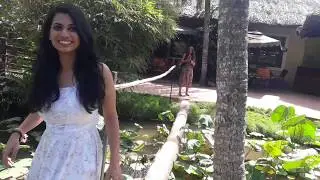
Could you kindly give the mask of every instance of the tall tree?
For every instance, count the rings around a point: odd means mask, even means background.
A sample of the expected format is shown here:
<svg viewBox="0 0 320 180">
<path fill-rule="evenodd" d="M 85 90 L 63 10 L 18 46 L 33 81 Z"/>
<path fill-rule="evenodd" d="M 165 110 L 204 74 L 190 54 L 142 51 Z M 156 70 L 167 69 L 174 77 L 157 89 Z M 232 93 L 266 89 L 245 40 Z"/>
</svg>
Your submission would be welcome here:
<svg viewBox="0 0 320 180">
<path fill-rule="evenodd" d="M 213 179 L 218 180 L 224 180 L 233 179 L 231 180 L 245 179 L 244 154 L 245 119 L 245 111 L 247 95 L 248 65 L 247 41 L 248 23 L 248 14 L 249 0 L 220 0 L 219 7 L 218 40 L 217 74 L 217 108 L 215 124 L 214 143 L 214 168 Z"/>
<path fill-rule="evenodd" d="M 201 72 L 200 85 L 204 85 L 206 84 L 207 76 L 208 57 L 209 42 L 210 24 L 211 15 L 210 10 L 210 1 L 212 0 L 205 0 L 205 9 L 204 26 L 203 44 L 202 55 L 202 63 Z"/>
</svg>

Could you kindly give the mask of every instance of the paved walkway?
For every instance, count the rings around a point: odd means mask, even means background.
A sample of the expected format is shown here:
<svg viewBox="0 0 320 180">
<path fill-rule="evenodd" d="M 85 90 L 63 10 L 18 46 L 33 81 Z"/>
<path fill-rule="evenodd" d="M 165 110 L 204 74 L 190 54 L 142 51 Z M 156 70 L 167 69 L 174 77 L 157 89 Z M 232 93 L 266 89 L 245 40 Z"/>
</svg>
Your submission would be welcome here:
<svg viewBox="0 0 320 180">
<path fill-rule="evenodd" d="M 269 109 L 273 109 L 279 105 L 287 105 L 294 106 L 297 114 L 304 114 L 308 117 L 316 119 L 320 119 L 320 97 L 309 95 L 292 92 L 271 92 L 253 91 L 248 92 L 247 105 L 262 108 Z M 187 99 L 192 101 L 209 102 L 216 102 L 217 94 L 215 88 L 203 88 L 196 85 L 192 88 L 189 91 L 190 96 L 178 97 L 178 86 L 174 83 L 172 90 L 172 98 L 177 99 Z M 163 96 L 170 97 L 171 84 L 168 82 L 164 82 L 160 81 L 162 82 L 147 83 L 137 86 L 132 90 L 135 92 L 144 93 Z"/>
</svg>

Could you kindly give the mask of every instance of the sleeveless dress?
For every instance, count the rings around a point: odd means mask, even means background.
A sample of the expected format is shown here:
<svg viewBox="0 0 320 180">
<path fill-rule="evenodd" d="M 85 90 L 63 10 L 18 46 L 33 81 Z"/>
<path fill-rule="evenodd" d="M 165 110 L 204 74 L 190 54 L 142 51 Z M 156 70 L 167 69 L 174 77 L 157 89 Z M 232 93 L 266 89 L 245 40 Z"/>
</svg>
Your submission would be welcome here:
<svg viewBox="0 0 320 180">
<path fill-rule="evenodd" d="M 181 65 L 181 71 L 179 79 L 180 86 L 183 87 L 190 87 L 192 86 L 193 76 L 193 70 L 194 66 L 191 64 L 192 59 L 191 55 L 187 55 L 189 56 L 184 59 L 184 60 L 188 60 L 190 63 L 185 63 Z"/>
<path fill-rule="evenodd" d="M 102 143 L 96 126 L 100 117 L 98 111 L 96 110 L 89 114 L 80 103 L 77 96 L 77 87 L 68 87 L 64 88 L 60 88 L 60 96 L 58 100 L 52 104 L 51 108 L 47 111 L 37 113 L 42 117 L 46 123 L 46 129 L 43 134 L 36 150 L 27 178 L 27 180 L 99 180 L 101 175 L 102 159 Z"/>
</svg>

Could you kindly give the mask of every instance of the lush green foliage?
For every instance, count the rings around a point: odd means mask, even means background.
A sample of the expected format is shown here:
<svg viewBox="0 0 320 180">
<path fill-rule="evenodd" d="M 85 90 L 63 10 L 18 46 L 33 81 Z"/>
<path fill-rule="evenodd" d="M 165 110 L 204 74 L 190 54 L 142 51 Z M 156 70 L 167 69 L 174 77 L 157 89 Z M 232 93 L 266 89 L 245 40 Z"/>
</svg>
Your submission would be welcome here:
<svg viewBox="0 0 320 180">
<path fill-rule="evenodd" d="M 271 116 L 272 121 L 280 124 L 282 129 L 281 133 L 290 137 L 292 141 L 297 142 L 302 144 L 312 142 L 316 140 L 316 133 L 317 129 L 315 123 L 305 117 L 305 115 L 298 116 L 295 114 L 295 110 L 294 107 L 287 107 L 282 105 L 282 106 L 277 107 L 273 112 Z"/>
<path fill-rule="evenodd" d="M 249 134 L 253 132 L 257 132 L 262 134 L 267 137 L 270 137 L 278 139 L 280 135 L 279 136 L 276 132 L 280 130 L 280 126 L 272 121 L 271 122 L 270 116 L 267 115 L 269 114 L 265 114 L 259 113 L 255 111 L 247 111 L 247 120 L 246 118 L 247 126 L 247 133 Z"/>
<path fill-rule="evenodd" d="M 174 114 L 175 116 L 179 109 L 179 104 L 175 102 L 171 102 L 168 98 L 164 97 L 156 96 L 145 94 L 141 94 L 129 92 L 119 92 L 117 95 L 117 109 L 121 120 L 133 120 L 137 121 L 146 120 L 161 120 L 165 119 L 172 120 Z M 197 123 L 201 115 L 205 114 L 209 115 L 213 118 L 215 111 L 215 107 L 214 103 L 192 103 L 190 111 L 188 118 L 188 122 L 192 124 Z"/>
<path fill-rule="evenodd" d="M 319 146 L 319 142 L 317 141 L 316 134 L 317 129 L 315 124 L 304 116 L 296 116 L 294 107 L 278 106 L 271 114 L 271 120 L 280 127 L 276 133 L 281 135 L 284 140 L 270 141 L 266 141 L 261 148 L 255 148 L 255 150 L 262 149 L 264 153 L 265 157 L 253 161 L 249 161 L 246 166 L 249 173 L 248 174 L 247 179 L 264 179 L 267 177 L 291 176 L 305 178 L 314 178 L 314 175 L 309 172 L 320 165 L 320 157 L 318 153 L 312 154 L 316 150 L 307 148 L 311 144 L 314 146 Z M 305 151 L 309 153 L 304 153 Z"/>
<path fill-rule="evenodd" d="M 31 74 L 27 74 L 23 77 L 25 78 L 21 78 L 11 77 L 9 76 L 5 78 L 0 78 L 1 79 L 5 79 L 6 83 L 7 81 L 5 88 L 1 89 L 0 87 L 0 120 L 14 116 L 23 116 L 26 114 L 27 110 L 27 101 L 29 93 L 29 89 L 31 81 Z"/>
<path fill-rule="evenodd" d="M 207 143 L 201 130 L 196 130 L 196 131 L 186 128 L 186 135 L 185 140 L 182 141 L 184 146 L 178 157 L 178 160 L 174 163 L 173 170 L 174 176 L 184 179 L 202 179 L 211 176 L 213 171 L 213 167 L 212 156 L 213 152 L 209 144 Z M 208 127 L 203 127 L 206 128 Z"/>
<path fill-rule="evenodd" d="M 128 92 L 121 92 L 117 93 L 117 108 L 120 120 L 133 120 L 137 121 L 146 120 L 157 120 L 158 114 L 161 112 L 168 111 L 166 110 L 171 109 L 171 104 L 169 99 L 158 96 L 154 96 L 145 94 L 141 94 Z"/>
<path fill-rule="evenodd" d="M 94 32 L 94 37 L 96 41 L 96 47 L 101 58 L 104 61 L 110 66 L 112 70 L 131 72 L 143 71 L 146 67 L 146 63 L 151 51 L 160 43 L 172 38 L 175 34 L 176 21 L 175 20 L 177 16 L 172 7 L 165 1 L 143 0 L 113 0 L 109 1 L 95 0 L 69 0 L 68 2 L 78 5 L 86 14 Z M 33 1 L 19 1 L 15 0 L 1 3 L 2 9 L 0 16 L 1 32 L 14 32 L 15 36 L 23 37 L 28 45 L 34 47 L 39 36 L 38 30 L 38 26 L 43 21 L 48 10 L 56 4 L 65 1 L 59 0 Z"/>
</svg>

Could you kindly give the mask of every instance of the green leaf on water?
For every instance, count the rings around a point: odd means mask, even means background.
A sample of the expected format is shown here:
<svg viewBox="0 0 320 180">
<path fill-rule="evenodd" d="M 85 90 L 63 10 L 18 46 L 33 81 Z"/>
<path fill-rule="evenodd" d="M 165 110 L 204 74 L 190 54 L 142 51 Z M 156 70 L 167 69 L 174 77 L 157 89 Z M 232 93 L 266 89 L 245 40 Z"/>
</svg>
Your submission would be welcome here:
<svg viewBox="0 0 320 180">
<path fill-rule="evenodd" d="M 187 151 L 197 152 L 197 151 L 200 147 L 201 144 L 200 144 L 199 140 L 195 139 L 190 139 L 192 140 L 188 140 L 187 143 Z"/>
<path fill-rule="evenodd" d="M 201 167 L 201 169 L 207 173 L 213 173 L 214 169 L 212 164 L 211 166 L 207 167 Z"/>
<path fill-rule="evenodd" d="M 314 155 L 312 156 L 308 156 L 304 158 L 299 160 L 289 161 L 285 162 L 283 165 L 283 167 L 286 171 L 291 172 L 297 172 L 303 170 L 303 172 L 308 172 L 313 169 L 320 165 L 320 155 Z"/>
<path fill-rule="evenodd" d="M 213 161 L 210 159 L 203 159 L 199 161 L 199 164 L 204 167 L 207 167 L 213 164 Z"/>
<path fill-rule="evenodd" d="M 203 129 L 208 128 L 212 128 L 213 126 L 213 121 L 210 115 L 203 114 L 201 115 L 200 116 L 198 122 L 198 128 L 205 128 Z"/>
<path fill-rule="evenodd" d="M 197 153 L 196 156 L 196 158 L 200 160 L 203 159 L 211 159 L 211 156 L 210 155 L 201 153 Z"/>
<path fill-rule="evenodd" d="M 282 105 L 280 106 L 279 106 L 275 109 L 274 110 L 271 115 L 271 118 L 273 122 L 282 122 L 280 121 L 284 120 L 285 116 L 286 106 Z"/>
<path fill-rule="evenodd" d="M 201 176 L 201 172 L 199 172 L 198 168 L 192 165 L 189 165 L 185 170 L 185 172 L 191 175 L 192 173 L 192 175 Z"/>
<path fill-rule="evenodd" d="M 285 105 L 281 105 L 279 106 L 275 109 L 274 110 L 271 115 L 271 118 L 273 122 L 280 122 L 285 121 L 295 116 L 295 111 L 294 107 L 288 106 L 290 107 L 283 106 Z"/>
<path fill-rule="evenodd" d="M 265 164 L 257 163 L 255 167 L 257 170 L 267 173 L 271 175 L 272 175 L 276 173 L 276 169 L 272 166 L 269 164 Z"/>
<path fill-rule="evenodd" d="M 297 140 L 301 142 L 310 142 L 314 141 L 316 137 L 316 133 L 317 129 L 315 125 L 312 121 L 308 120 L 307 119 L 304 123 L 296 125 L 296 126 L 288 128 L 288 132 L 290 136 L 293 140 Z"/>
<path fill-rule="evenodd" d="M 276 158 L 282 155 L 283 153 L 283 149 L 288 145 L 288 141 L 280 140 L 276 141 L 270 141 L 266 142 L 263 146 L 264 152 L 268 154 L 270 156 L 274 158 Z"/>
<path fill-rule="evenodd" d="M 292 127 L 305 122 L 306 120 L 306 116 L 304 115 L 299 116 L 293 117 L 289 119 L 285 122 L 282 124 L 282 128 L 285 129 L 290 128 L 288 127 Z"/>
<path fill-rule="evenodd" d="M 138 145 L 133 148 L 132 151 L 137 152 L 143 151 L 141 150 L 146 146 L 144 145 L 146 144 L 142 143 Z"/>
<path fill-rule="evenodd" d="M 179 158 L 184 161 L 189 161 L 194 160 L 195 156 L 194 154 L 181 154 L 180 153 Z"/>
</svg>

